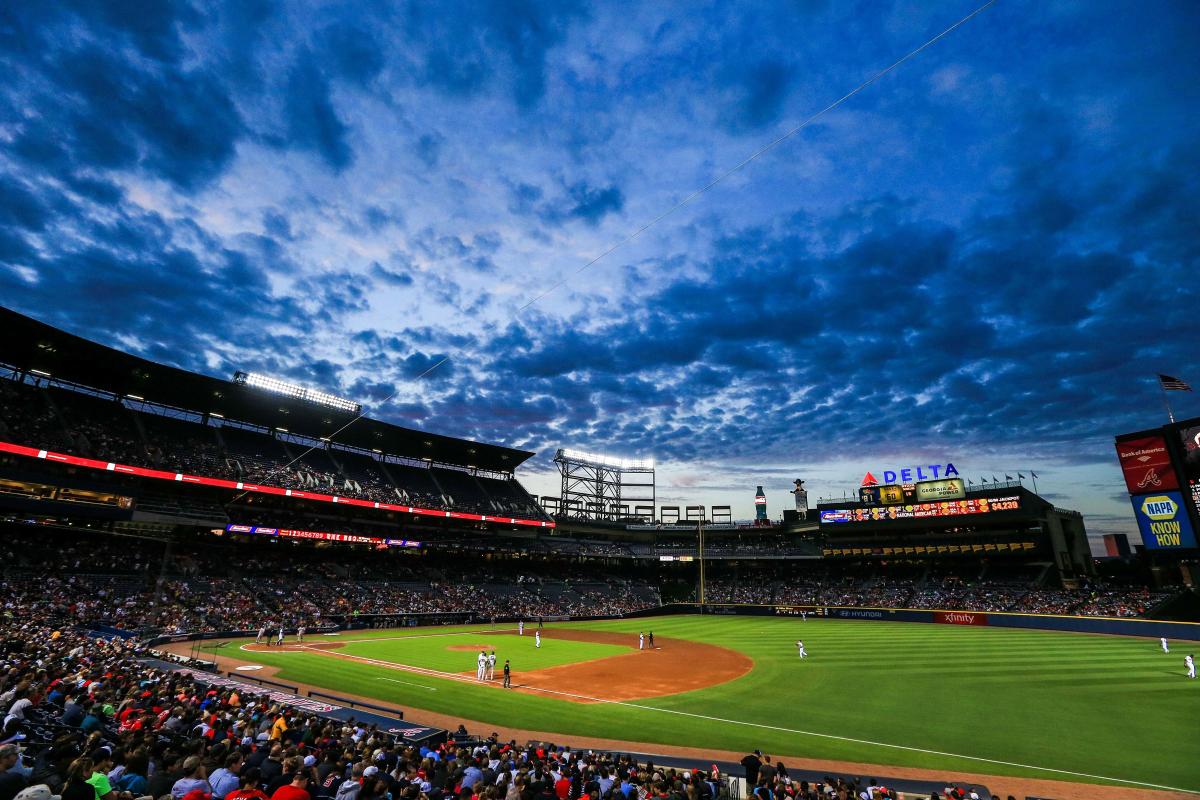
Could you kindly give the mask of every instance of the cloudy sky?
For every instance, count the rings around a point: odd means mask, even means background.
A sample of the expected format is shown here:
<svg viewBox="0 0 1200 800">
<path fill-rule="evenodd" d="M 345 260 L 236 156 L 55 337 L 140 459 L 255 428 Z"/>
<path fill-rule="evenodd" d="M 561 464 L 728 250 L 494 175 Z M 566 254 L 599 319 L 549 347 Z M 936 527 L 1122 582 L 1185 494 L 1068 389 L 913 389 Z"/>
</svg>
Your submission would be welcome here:
<svg viewBox="0 0 1200 800">
<path fill-rule="evenodd" d="M 1152 376 L 1161 370 L 1200 382 L 1200 138 L 1200 7 L 1196 3 L 1002 0 L 808 128 L 588 269 L 584 264 L 744 157 L 970 12 L 981 1 L 579 4 L 562 0 L 464 3 L 63 2 L 0 5 L 0 303 L 66 329 L 168 363 L 228 378 L 235 369 L 261 370 L 355 398 L 388 421 L 540 451 L 522 475 L 536 493 L 554 492 L 553 449 L 573 446 L 659 460 L 660 500 L 733 504 L 735 516 L 751 516 L 754 486 L 763 484 L 777 513 L 793 477 L 807 477 L 815 497 L 852 491 L 864 470 L 953 460 L 966 477 L 1036 469 L 1044 495 L 1087 513 L 1092 533 L 1135 530 L 1111 447 L 1113 433 L 1161 423 L 1165 413 Z M 1179 414 L 1200 414 L 1196 395 L 1176 394 Z"/>
</svg>

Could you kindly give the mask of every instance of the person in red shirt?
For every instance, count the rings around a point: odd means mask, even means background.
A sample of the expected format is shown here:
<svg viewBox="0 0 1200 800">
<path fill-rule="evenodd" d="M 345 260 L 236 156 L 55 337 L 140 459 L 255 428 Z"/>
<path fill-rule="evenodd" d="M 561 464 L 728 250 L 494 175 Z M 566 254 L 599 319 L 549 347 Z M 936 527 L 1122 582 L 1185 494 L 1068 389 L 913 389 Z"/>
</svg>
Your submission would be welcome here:
<svg viewBox="0 0 1200 800">
<path fill-rule="evenodd" d="M 299 770 L 293 774 L 291 783 L 279 787 L 271 796 L 271 800 L 311 800 L 311 795 L 306 789 L 308 778 L 307 774 L 303 770 Z"/>
</svg>

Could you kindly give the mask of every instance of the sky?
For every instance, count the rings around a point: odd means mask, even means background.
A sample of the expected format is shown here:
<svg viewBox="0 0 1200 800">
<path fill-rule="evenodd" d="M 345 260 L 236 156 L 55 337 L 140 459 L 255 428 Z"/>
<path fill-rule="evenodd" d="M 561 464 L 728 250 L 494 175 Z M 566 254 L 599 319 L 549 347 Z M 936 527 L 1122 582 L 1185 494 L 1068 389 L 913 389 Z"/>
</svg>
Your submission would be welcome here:
<svg viewBox="0 0 1200 800">
<path fill-rule="evenodd" d="M 711 180 L 974 10 L 981 0 L 629 4 L 526 0 L 451 3 L 66 1 L 0 4 L 0 304 L 75 333 L 172 365 L 222 377 L 255 370 L 354 398 L 384 421 L 538 451 L 518 475 L 535 494 L 558 494 L 552 453 L 561 446 L 657 460 L 659 502 L 732 505 L 735 517 L 752 517 L 754 487 L 763 485 L 773 517 L 789 504 L 792 479 L 806 478 L 813 500 L 855 491 L 864 471 L 951 461 L 966 477 L 1037 471 L 1042 496 L 1085 513 L 1090 534 L 1137 531 L 1111 446 L 1114 434 L 1164 423 L 1158 371 L 1200 384 L 1200 150 L 1200 7 L 1196 3 L 1002 0 L 591 267 L 586 264 Z M 1174 393 L 1177 416 L 1200 415 L 1198 394 Z"/>
</svg>

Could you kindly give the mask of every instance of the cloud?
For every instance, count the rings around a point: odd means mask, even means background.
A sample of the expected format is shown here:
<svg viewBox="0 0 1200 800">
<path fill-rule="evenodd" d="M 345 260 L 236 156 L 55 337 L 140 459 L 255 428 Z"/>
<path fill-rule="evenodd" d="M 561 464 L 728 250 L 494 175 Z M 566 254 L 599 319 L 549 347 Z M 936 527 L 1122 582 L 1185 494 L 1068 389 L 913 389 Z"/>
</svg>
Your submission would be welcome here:
<svg viewBox="0 0 1200 800">
<path fill-rule="evenodd" d="M 343 170 L 353 162 L 353 153 L 348 141 L 348 129 L 335 110 L 331 96 L 331 86 L 311 52 L 302 49 L 288 73 L 284 108 L 287 144 L 314 152 L 335 172 Z"/>
</svg>

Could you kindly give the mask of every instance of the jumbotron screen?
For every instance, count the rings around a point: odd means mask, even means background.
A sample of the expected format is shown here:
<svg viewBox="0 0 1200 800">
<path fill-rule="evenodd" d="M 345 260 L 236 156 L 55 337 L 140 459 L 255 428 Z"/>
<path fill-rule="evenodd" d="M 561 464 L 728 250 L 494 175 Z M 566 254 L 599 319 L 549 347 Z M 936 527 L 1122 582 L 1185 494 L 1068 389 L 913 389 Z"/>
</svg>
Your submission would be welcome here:
<svg viewBox="0 0 1200 800">
<path fill-rule="evenodd" d="M 1180 430 L 1184 454 L 1182 468 L 1194 509 L 1200 515 L 1200 426 Z"/>
<path fill-rule="evenodd" d="M 828 509 L 820 511 L 820 523 L 825 524 L 879 522 L 974 515 L 1001 512 L 1018 511 L 1021 507 L 1019 495 L 992 498 L 977 498 L 901 505 L 873 506 L 849 509 Z"/>
</svg>

